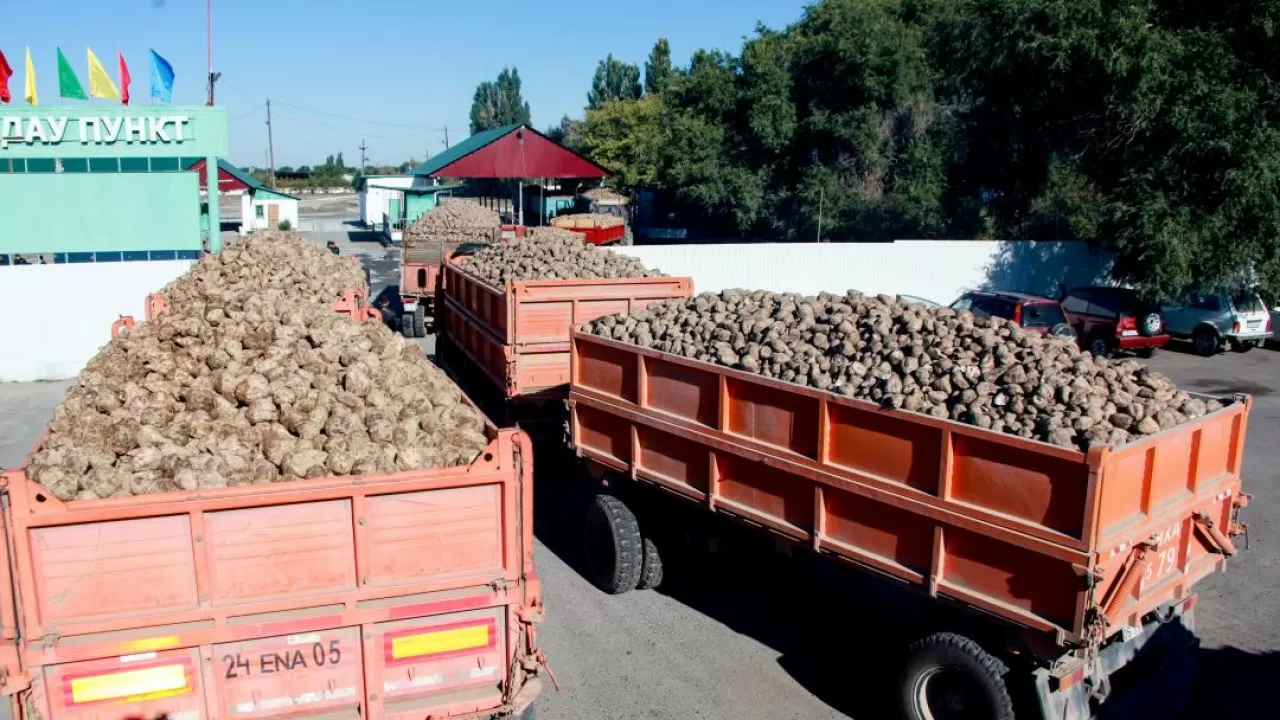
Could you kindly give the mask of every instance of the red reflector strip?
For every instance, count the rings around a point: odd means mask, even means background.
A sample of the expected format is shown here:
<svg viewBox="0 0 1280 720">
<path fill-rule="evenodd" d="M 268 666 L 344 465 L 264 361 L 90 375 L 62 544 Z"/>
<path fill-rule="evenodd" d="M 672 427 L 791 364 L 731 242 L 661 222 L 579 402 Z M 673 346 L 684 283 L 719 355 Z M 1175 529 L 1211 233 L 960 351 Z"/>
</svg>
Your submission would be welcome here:
<svg viewBox="0 0 1280 720">
<path fill-rule="evenodd" d="M 497 644 L 497 622 L 492 617 L 404 631 L 384 636 L 384 661 L 389 664 L 405 663 L 427 659 L 433 660 L 494 649 Z"/>
<path fill-rule="evenodd" d="M 189 693 L 194 688 L 194 674 L 189 659 L 138 666 L 107 672 L 63 677 L 64 702 L 68 706 L 76 706 L 113 701 L 134 702 Z"/>
</svg>

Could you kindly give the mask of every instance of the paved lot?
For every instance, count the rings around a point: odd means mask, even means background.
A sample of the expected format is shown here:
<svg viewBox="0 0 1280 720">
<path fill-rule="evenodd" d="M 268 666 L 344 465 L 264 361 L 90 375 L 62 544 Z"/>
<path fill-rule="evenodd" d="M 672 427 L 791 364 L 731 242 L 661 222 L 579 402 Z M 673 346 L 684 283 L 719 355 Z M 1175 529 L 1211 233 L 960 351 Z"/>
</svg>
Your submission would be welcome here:
<svg viewBox="0 0 1280 720">
<path fill-rule="evenodd" d="M 537 506 L 537 570 L 544 580 L 549 618 L 540 635 L 564 692 L 549 692 L 538 705 L 541 716 L 558 720 L 650 719 L 825 718 L 855 717 L 862 720 L 888 717 L 896 646 L 874 639 L 878 609 L 870 597 L 857 592 L 830 592 L 831 577 L 798 568 L 780 555 L 729 552 L 675 566 L 661 591 L 634 592 L 620 597 L 604 596 L 577 572 L 578 497 L 571 491 L 570 465 L 540 451 Z M 1195 702 L 1187 717 L 1244 718 L 1275 716 L 1266 691 L 1280 672 L 1280 485 L 1280 352 L 1258 350 L 1206 360 L 1174 350 L 1161 353 L 1151 363 L 1187 389 L 1218 394 L 1243 391 L 1255 396 L 1245 464 L 1246 488 L 1255 495 L 1248 512 L 1251 546 L 1228 572 L 1202 584 L 1198 618 L 1203 645 Z M 14 466 L 34 441 L 69 382 L 0 385 L 0 466 Z M 342 229 L 307 234 L 315 241 L 337 240 L 344 254 L 359 254 L 370 271 L 374 292 L 394 279 L 396 251 Z"/>
</svg>

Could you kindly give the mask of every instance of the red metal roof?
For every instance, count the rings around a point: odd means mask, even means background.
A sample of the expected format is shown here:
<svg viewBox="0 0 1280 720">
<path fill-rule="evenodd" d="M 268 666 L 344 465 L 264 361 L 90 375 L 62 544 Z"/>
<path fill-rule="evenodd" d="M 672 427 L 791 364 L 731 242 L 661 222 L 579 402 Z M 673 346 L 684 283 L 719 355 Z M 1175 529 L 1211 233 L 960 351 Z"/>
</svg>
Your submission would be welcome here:
<svg viewBox="0 0 1280 720">
<path fill-rule="evenodd" d="M 243 191 L 254 189 L 262 185 L 250 176 L 245 175 L 225 161 L 219 159 L 218 186 L 220 192 Z M 189 166 L 187 170 L 197 172 L 199 176 L 199 187 L 207 190 L 207 182 L 205 170 L 206 160 L 202 159 Z"/>
<path fill-rule="evenodd" d="M 425 168 L 430 176 L 453 178 L 604 178 L 609 173 L 591 161 L 556 143 L 528 126 L 516 126 L 509 131 L 459 158 L 442 166 Z"/>
</svg>

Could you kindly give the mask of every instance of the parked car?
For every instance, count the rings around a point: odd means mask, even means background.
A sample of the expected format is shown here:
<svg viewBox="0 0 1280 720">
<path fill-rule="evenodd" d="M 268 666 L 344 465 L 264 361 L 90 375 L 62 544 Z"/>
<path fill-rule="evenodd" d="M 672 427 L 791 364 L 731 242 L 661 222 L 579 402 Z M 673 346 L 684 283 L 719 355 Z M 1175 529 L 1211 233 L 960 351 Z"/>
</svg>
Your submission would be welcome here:
<svg viewBox="0 0 1280 720">
<path fill-rule="evenodd" d="M 1100 357 L 1111 356 L 1118 352 L 1131 351 L 1144 358 L 1148 358 L 1169 342 L 1170 337 L 1165 330 L 1165 318 L 1158 304 L 1145 299 L 1136 290 L 1114 287 L 1083 287 L 1071 290 L 1064 295 L 1062 305 L 1069 315 L 1081 347 Z"/>
<path fill-rule="evenodd" d="M 1203 356 L 1211 356 L 1228 346 L 1237 352 L 1246 352 L 1262 344 L 1272 336 L 1272 319 L 1267 307 L 1255 291 L 1238 291 L 1236 292 L 1189 293 L 1177 302 L 1166 306 L 1164 312 L 1169 333 L 1175 337 L 1192 341 L 1197 353 Z"/>
<path fill-rule="evenodd" d="M 968 310 L 978 317 L 1000 317 L 1013 321 L 1025 330 L 1038 333 L 1074 337 L 1070 322 L 1060 303 L 1049 298 L 1021 293 L 1008 292 L 974 291 L 965 294 L 951 304 L 951 308 L 957 310 Z"/>
<path fill-rule="evenodd" d="M 917 296 L 909 295 L 899 295 L 898 297 L 905 302 L 913 304 L 919 304 L 929 308 L 934 308 L 941 307 L 941 304 L 929 299 Z"/>
</svg>

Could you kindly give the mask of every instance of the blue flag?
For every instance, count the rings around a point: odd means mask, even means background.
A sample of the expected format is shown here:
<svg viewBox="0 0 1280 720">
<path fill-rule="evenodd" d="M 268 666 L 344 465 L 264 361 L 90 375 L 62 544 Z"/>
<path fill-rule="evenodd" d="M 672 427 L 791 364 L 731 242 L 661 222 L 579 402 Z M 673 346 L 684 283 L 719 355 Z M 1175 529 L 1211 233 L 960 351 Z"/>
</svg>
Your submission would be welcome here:
<svg viewBox="0 0 1280 720">
<path fill-rule="evenodd" d="M 157 54 L 154 50 L 150 50 L 151 69 L 150 73 L 151 97 L 159 100 L 164 103 L 172 103 L 172 91 L 175 75 L 172 67 L 167 60 Z"/>
</svg>

